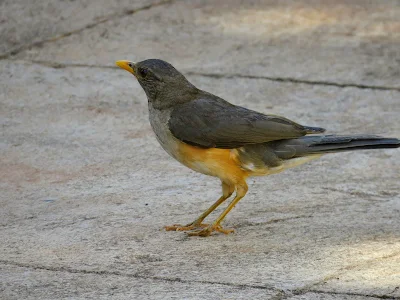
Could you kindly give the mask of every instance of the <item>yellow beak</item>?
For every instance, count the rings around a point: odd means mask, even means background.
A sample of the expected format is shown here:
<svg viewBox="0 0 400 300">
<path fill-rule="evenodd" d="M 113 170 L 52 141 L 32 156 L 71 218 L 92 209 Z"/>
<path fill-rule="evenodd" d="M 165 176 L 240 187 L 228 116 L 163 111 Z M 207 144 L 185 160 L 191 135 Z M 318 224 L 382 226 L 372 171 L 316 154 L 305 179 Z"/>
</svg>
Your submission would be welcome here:
<svg viewBox="0 0 400 300">
<path fill-rule="evenodd" d="M 129 72 L 135 75 L 133 67 L 134 67 L 135 63 L 130 61 L 124 60 L 118 60 L 120 61 L 116 61 L 116 65 L 123 69 L 124 69 Z"/>
</svg>

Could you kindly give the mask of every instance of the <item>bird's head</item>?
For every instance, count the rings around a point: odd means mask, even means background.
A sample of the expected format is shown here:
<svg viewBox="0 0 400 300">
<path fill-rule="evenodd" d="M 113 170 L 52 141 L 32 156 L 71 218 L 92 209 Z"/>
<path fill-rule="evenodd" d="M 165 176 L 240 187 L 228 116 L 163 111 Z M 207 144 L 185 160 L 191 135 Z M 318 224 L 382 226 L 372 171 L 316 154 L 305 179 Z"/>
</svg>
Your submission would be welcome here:
<svg viewBox="0 0 400 300">
<path fill-rule="evenodd" d="M 191 100 L 193 94 L 194 94 L 198 91 L 196 87 L 191 84 L 185 77 L 170 64 L 162 60 L 156 59 L 149 59 L 137 63 L 125 60 L 120 60 L 116 62 L 116 65 L 125 70 L 131 73 L 135 76 L 145 92 L 149 101 L 156 109 L 163 109 L 171 107 L 178 104 L 184 103 Z"/>
</svg>

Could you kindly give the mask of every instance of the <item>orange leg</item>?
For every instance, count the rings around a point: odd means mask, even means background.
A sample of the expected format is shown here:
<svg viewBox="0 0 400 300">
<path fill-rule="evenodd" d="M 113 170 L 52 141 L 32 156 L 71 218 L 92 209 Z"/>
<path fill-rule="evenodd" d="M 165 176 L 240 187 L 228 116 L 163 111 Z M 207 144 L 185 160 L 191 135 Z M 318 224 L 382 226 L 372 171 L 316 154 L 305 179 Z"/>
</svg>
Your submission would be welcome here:
<svg viewBox="0 0 400 300">
<path fill-rule="evenodd" d="M 204 237 L 208 236 L 214 231 L 223 232 L 221 233 L 228 234 L 235 231 L 232 229 L 223 229 L 221 225 L 220 224 L 221 222 L 226 216 L 235 206 L 246 194 L 248 190 L 248 186 L 247 186 L 246 182 L 243 181 L 243 182 L 237 185 L 236 186 L 236 195 L 235 197 L 229 205 L 215 221 L 210 225 L 203 229 L 198 231 L 188 232 L 188 235 L 193 236 L 200 236 Z"/>
<path fill-rule="evenodd" d="M 222 182 L 222 187 L 223 195 L 211 206 L 204 212 L 194 221 L 186 225 L 175 224 L 170 226 L 165 226 L 166 231 L 185 231 L 192 230 L 198 228 L 202 228 L 210 226 L 207 224 L 203 224 L 202 221 L 221 204 L 227 199 L 231 196 L 234 190 L 234 186 L 228 184 L 224 182 Z"/>
</svg>

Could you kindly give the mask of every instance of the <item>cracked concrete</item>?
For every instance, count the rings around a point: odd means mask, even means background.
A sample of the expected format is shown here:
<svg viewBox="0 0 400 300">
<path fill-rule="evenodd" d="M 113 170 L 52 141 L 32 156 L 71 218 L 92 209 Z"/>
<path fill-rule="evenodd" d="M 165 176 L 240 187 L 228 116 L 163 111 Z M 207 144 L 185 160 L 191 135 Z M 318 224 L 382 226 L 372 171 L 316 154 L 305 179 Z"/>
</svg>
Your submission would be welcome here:
<svg viewBox="0 0 400 300">
<path fill-rule="evenodd" d="M 141 60 L 149 57 L 149 48 L 153 57 L 160 57 L 170 61 L 180 69 L 187 71 L 223 73 L 298 79 L 303 80 L 399 87 L 399 31 L 398 16 L 400 12 L 398 1 L 338 1 L 333 4 L 328 1 L 299 1 L 295 3 L 289 1 L 277 2 L 272 0 L 259 2 L 245 1 L 196 1 L 179 1 L 137 13 L 134 18 L 128 17 L 110 20 L 76 35 L 55 42 L 44 49 L 33 48 L 22 52 L 18 57 L 61 62 L 71 62 L 112 65 L 115 56 L 135 60 Z M 75 51 L 78 44 L 80 51 Z M 90 55 L 93 51 L 97 55 Z"/>
<path fill-rule="evenodd" d="M 162 225 L 191 221 L 218 197 L 220 188 L 217 180 L 192 172 L 168 157 L 156 142 L 148 123 L 146 96 L 134 79 L 111 65 L 117 59 L 138 59 L 161 56 L 182 69 L 193 83 L 234 103 L 268 113 L 280 114 L 305 124 L 324 126 L 331 133 L 369 133 L 400 137 L 398 54 L 400 6 L 396 1 L 369 2 L 361 1 L 290 1 L 274 2 L 178 1 L 160 4 L 156 1 L 114 2 L 80 1 L 50 5 L 33 2 L 16 12 L 15 7 L 6 1 L 2 3 L 2 16 L 15 16 L 12 23 L 0 23 L 0 32 L 11 40 L 11 28 L 26 36 L 26 42 L 3 44 L 2 52 L 6 54 L 0 62 L 0 119 L 1 125 L 0 150 L 0 299 L 326 299 L 331 300 L 400 299 L 400 199 L 399 192 L 400 150 L 367 151 L 329 156 L 281 174 L 249 180 L 250 192 L 227 218 L 225 225 L 236 228 L 236 233 L 228 236 L 216 235 L 206 239 L 188 238 L 185 233 L 163 232 Z M 66 9 L 66 17 L 62 20 L 59 13 Z"/>
<path fill-rule="evenodd" d="M 400 91 L 400 88 L 385 86 L 369 85 L 349 83 L 343 83 L 324 81 L 313 81 L 309 80 L 292 78 L 288 77 L 278 77 L 258 76 L 235 74 L 216 74 L 208 73 L 190 72 L 185 73 L 191 75 L 195 75 L 211 77 L 216 78 L 231 78 L 235 77 L 240 78 L 257 79 L 261 79 L 278 82 L 298 83 L 301 84 L 315 85 L 334 86 L 343 88 L 350 87 L 354 87 L 362 89 L 389 90 Z"/>
<path fill-rule="evenodd" d="M 78 272 L 68 273 L 61 271 L 52 271 L 19 267 L 0 266 L 2 281 L 6 286 L 5 290 L 11 299 L 52 299 L 56 298 L 49 296 L 48 289 L 52 289 L 57 298 L 91 299 L 166 299 L 166 293 L 170 299 L 228 299 L 232 297 L 235 299 L 262 298 L 271 296 L 271 292 L 264 289 L 258 289 L 242 286 L 228 286 L 220 284 L 189 282 L 185 282 L 170 280 L 154 280 L 150 278 L 142 278 L 128 277 L 110 274 L 82 273 Z M 21 282 L 25 280 L 29 281 L 29 286 L 25 288 L 21 287 Z M 14 278 L 16 273 L 23 279 L 16 282 L 9 279 Z M 87 289 L 88 284 L 97 290 L 93 291 Z"/>
<path fill-rule="evenodd" d="M 349 83 L 343 83 L 323 81 L 316 81 L 304 80 L 293 78 L 258 76 L 251 75 L 231 74 L 203 73 L 190 71 L 185 73 L 185 75 L 203 76 L 207 77 L 216 78 L 238 78 L 257 79 L 261 79 L 278 82 L 283 82 L 305 84 L 314 85 L 333 86 L 345 88 L 348 87 L 354 87 L 362 89 L 389 90 L 400 91 L 400 88 L 393 87 L 389 86 L 383 86 L 369 85 Z M 77 63 L 62 63 L 51 61 L 30 60 L 25 62 L 29 63 L 38 64 L 55 68 L 60 68 L 75 67 L 82 68 L 86 67 L 91 68 L 98 68 L 103 69 L 115 68 L 114 66 L 106 65 L 92 65 Z"/>
<path fill-rule="evenodd" d="M 64 1 L 60 0 L 54 1 L 31 1 L 27 2 L 22 0 L 13 1 L 5 0 L 0 5 L 0 24 L 4 24 L 0 28 L 0 37 L 3 42 L 0 47 L 0 58 L 4 58 L 9 56 L 18 54 L 21 51 L 33 47 L 41 47 L 46 43 L 67 37 L 76 34 L 110 20 L 128 15 L 160 5 L 171 1 L 140 0 L 132 2 L 128 0 L 108 1 Z"/>
</svg>

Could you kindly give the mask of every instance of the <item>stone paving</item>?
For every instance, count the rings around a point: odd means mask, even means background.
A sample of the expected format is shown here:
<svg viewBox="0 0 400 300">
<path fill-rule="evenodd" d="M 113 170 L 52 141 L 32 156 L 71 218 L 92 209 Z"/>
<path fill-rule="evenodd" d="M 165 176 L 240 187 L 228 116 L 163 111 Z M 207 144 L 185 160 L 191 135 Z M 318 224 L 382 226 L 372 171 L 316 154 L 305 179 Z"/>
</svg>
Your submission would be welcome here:
<svg viewBox="0 0 400 300">
<path fill-rule="evenodd" d="M 233 235 L 214 235 L 208 238 L 190 238 L 180 232 L 165 232 L 162 225 L 190 222 L 220 196 L 219 180 L 191 171 L 169 157 L 158 144 L 149 125 L 145 94 L 133 77 L 114 66 L 115 60 L 157 58 L 169 61 L 186 75 L 198 87 L 218 95 L 233 103 L 267 113 L 282 115 L 304 124 L 325 127 L 329 133 L 368 133 L 400 138 L 400 1 L 271 1 L 131 1 L 127 0 L 43 1 L 4 0 L 0 4 L 0 152 L 0 299 L 322 299 L 333 300 L 400 299 L 400 150 L 364 151 L 331 155 L 276 175 L 249 180 L 249 193 L 226 218 L 225 225 L 237 229 Z M 220 209 L 210 217 L 215 218 Z"/>
</svg>

